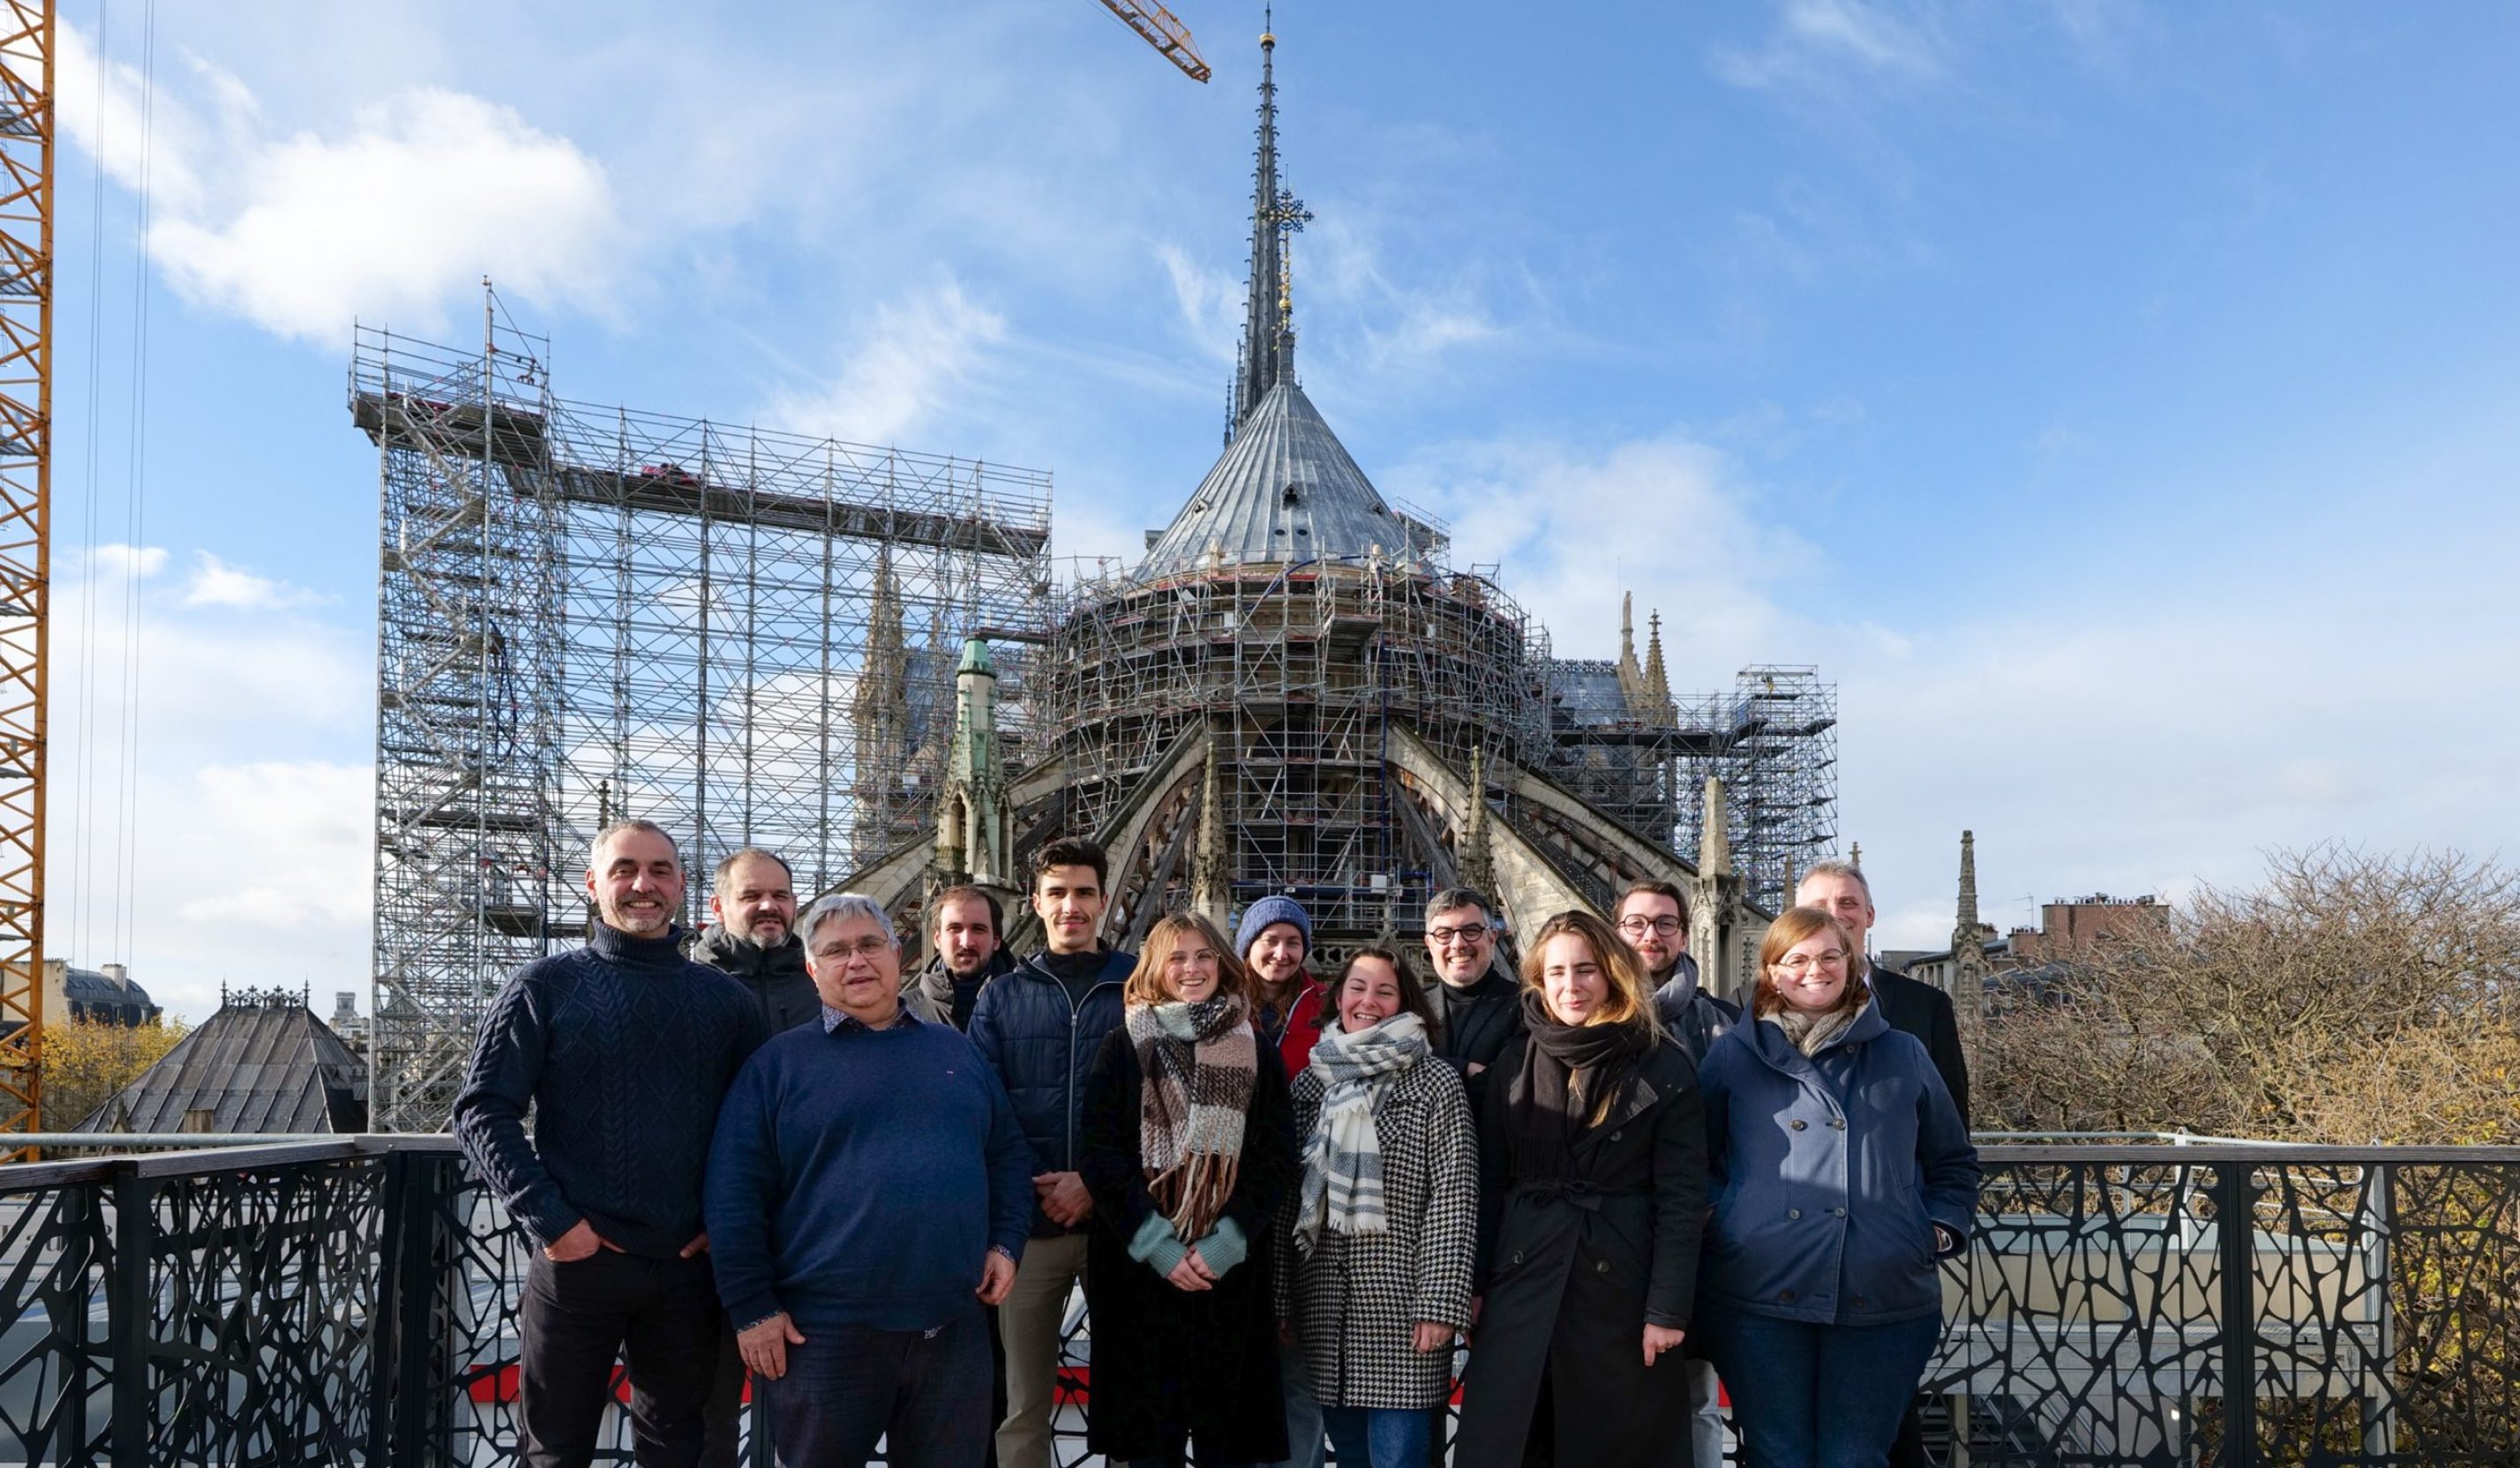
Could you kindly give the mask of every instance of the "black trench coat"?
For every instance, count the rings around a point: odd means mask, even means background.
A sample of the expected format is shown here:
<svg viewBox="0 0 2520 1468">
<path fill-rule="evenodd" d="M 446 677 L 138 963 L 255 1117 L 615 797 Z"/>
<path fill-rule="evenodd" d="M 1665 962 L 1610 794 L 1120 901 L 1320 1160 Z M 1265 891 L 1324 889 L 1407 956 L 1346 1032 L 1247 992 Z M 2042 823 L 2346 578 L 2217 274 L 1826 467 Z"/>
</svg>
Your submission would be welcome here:
<svg viewBox="0 0 2520 1468">
<path fill-rule="evenodd" d="M 1681 1352 L 1666 1352 L 1650 1369 L 1642 1362 L 1642 1328 L 1647 1322 L 1685 1329 L 1690 1321 L 1705 1206 L 1708 1154 L 1694 1069 L 1685 1051 L 1665 1041 L 1646 1053 L 1623 1101 L 1574 1146 L 1572 1188 L 1545 1190 L 1519 1188 L 1507 1101 L 1529 1053 L 1528 1040 L 1490 1077 L 1481 1128 L 1483 1220 L 1479 1276 L 1485 1301 L 1467 1363 L 1456 1468 L 1504 1468 L 1523 1462 L 1546 1369 L 1553 1401 L 1553 1462 L 1575 1468 L 1688 1468 L 1688 1394 Z M 1550 1462 L 1552 1446 L 1542 1443 L 1535 1458 Z"/>
<path fill-rule="evenodd" d="M 1275 1462 L 1287 1453 L 1278 1364 L 1271 1228 L 1279 1203 L 1299 1174 L 1289 1090 L 1275 1052 L 1261 1046 L 1236 1184 L 1225 1211 L 1242 1229 L 1249 1255 L 1207 1292 L 1184 1292 L 1128 1254 L 1128 1242 L 1152 1210 L 1140 1148 L 1141 1067 L 1125 1027 L 1106 1036 L 1085 1088 L 1078 1128 L 1078 1169 L 1094 1199 L 1086 1282 L 1092 1371 L 1087 1446 L 1113 1460 L 1169 1456 L 1181 1447 L 1185 1432 L 1194 1436 L 1198 1461 L 1216 1463 Z"/>
</svg>

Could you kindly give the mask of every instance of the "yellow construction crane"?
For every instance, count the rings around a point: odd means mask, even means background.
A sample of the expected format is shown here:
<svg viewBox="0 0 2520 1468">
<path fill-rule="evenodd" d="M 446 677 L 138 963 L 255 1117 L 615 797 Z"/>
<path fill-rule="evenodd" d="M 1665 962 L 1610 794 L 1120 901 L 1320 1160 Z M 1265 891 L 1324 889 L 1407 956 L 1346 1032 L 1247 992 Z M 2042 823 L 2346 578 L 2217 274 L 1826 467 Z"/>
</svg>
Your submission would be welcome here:
<svg viewBox="0 0 2520 1468">
<path fill-rule="evenodd" d="M 1136 4 L 1129 0 L 1102 0 L 1102 5 L 1193 80 L 1203 83 L 1211 79 L 1211 69 L 1198 53 L 1188 27 L 1160 3 Z"/>
<path fill-rule="evenodd" d="M 0 1133 L 41 1130 L 42 1001 L 45 829 L 55 143 L 55 18 L 52 0 L 0 0 Z"/>
</svg>

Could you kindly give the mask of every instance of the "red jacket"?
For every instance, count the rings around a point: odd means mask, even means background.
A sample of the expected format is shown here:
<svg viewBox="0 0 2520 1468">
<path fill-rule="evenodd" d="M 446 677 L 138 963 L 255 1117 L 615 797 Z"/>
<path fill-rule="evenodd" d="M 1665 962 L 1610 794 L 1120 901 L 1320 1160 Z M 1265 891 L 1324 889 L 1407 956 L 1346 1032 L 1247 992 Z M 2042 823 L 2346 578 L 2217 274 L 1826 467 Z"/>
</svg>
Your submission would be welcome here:
<svg viewBox="0 0 2520 1468">
<path fill-rule="evenodd" d="M 1279 1042 L 1279 1051 L 1284 1074 L 1289 1083 L 1309 1065 L 1312 1050 L 1321 1039 L 1328 1016 L 1328 994 L 1324 986 L 1308 978 L 1300 977 L 1295 982 L 1293 996 Z"/>
</svg>

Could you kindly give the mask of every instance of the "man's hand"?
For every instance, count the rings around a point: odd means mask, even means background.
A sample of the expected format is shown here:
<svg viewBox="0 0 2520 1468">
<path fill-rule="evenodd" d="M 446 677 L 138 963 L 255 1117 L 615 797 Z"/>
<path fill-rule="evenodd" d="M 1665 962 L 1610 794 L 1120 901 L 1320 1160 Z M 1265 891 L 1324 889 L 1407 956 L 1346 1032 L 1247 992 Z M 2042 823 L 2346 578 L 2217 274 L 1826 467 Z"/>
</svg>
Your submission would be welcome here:
<svg viewBox="0 0 2520 1468">
<path fill-rule="evenodd" d="M 708 1235 L 704 1229 L 679 1251 L 679 1257 L 686 1260 L 708 1253 L 709 1248 Z"/>
<path fill-rule="evenodd" d="M 1466 1075 L 1472 1077 L 1480 1075 L 1488 1068 L 1485 1064 L 1473 1062 L 1466 1065 L 1465 1070 Z"/>
<path fill-rule="evenodd" d="M 575 1262 L 592 1256 L 600 1249 L 609 1248 L 618 1252 L 618 1246 L 603 1238 L 588 1221 L 582 1219 L 558 1239 L 545 1247 L 544 1252 L 549 1260 L 556 1263 Z"/>
<path fill-rule="evenodd" d="M 1653 1365 L 1658 1355 L 1680 1349 L 1685 1337 L 1685 1330 L 1662 1327 L 1647 1323 L 1643 1328 L 1642 1340 L 1643 1361 L 1647 1367 Z"/>
<path fill-rule="evenodd" d="M 778 1380 L 786 1372 L 788 1346 L 802 1343 L 807 1339 L 794 1328 L 788 1315 L 782 1312 L 739 1333 L 737 1339 L 739 1352 L 746 1367 L 754 1374 L 770 1380 Z"/>
<path fill-rule="evenodd" d="M 1045 1213 L 1061 1227 L 1073 1227 L 1092 1215 L 1093 1201 L 1078 1173 L 1070 1172 L 1054 1172 L 1035 1176 L 1033 1180 L 1038 1200 Z"/>
<path fill-rule="evenodd" d="M 975 1292 L 983 1306 L 995 1307 L 1005 1299 L 1015 1279 L 1016 1266 L 1006 1254 L 993 1247 L 984 1252 L 983 1277 Z"/>
<path fill-rule="evenodd" d="M 1450 1351 L 1458 1333 L 1453 1326 L 1431 1321 L 1415 1322 L 1413 1346 L 1419 1355 Z"/>
</svg>

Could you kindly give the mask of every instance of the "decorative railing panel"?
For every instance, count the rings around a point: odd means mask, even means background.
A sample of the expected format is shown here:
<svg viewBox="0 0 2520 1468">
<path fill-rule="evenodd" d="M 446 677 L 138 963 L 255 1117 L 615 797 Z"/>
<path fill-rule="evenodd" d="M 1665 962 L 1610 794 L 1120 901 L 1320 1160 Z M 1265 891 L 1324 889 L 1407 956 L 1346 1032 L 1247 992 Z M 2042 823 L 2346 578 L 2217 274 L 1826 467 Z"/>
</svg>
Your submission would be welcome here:
<svg viewBox="0 0 2520 1468">
<path fill-rule="evenodd" d="M 1974 1246 L 1946 1265 L 1946 1335 L 1926 1380 L 1929 1429 L 1944 1462 L 1997 1468 L 2129 1464 L 2232 1468 L 2520 1463 L 2520 1148 L 1991 1147 Z M 515 1326 L 528 1242 L 469 1179 L 446 1138 L 374 1137 L 105 1161 L 21 1165 L 0 1171 L 0 1460 L 76 1466 L 168 1463 L 489 1465 L 516 1462 Z M 1075 1319 L 1058 1415 L 1062 1463 L 1088 1462 L 1081 1435 L 1090 1343 Z M 628 1462 L 625 1433 L 609 1460 Z"/>
</svg>

